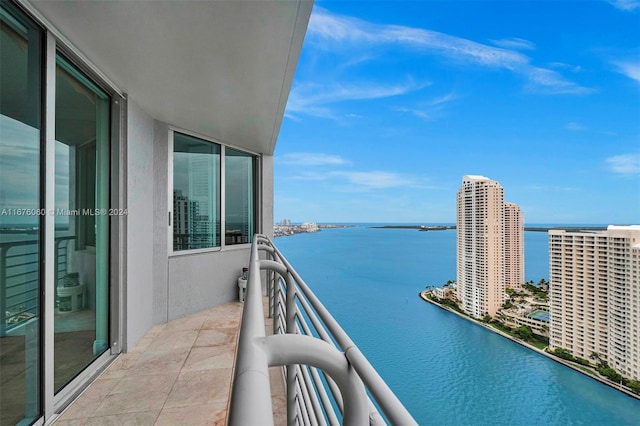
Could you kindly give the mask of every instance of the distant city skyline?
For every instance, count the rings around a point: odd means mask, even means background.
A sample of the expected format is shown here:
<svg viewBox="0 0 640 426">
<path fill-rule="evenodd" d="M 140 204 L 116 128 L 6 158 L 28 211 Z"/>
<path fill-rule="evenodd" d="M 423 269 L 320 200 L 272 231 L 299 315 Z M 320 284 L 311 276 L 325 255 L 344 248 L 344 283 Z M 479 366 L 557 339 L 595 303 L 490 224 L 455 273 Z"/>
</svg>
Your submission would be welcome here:
<svg viewBox="0 0 640 426">
<path fill-rule="evenodd" d="M 638 1 L 599 2 L 317 2 L 314 7 L 275 152 L 275 220 L 343 222 L 455 223 L 455 193 L 464 174 L 484 175 L 500 181 L 505 189 L 505 198 L 520 205 L 528 223 L 625 224 L 640 223 L 640 6 Z"/>
</svg>

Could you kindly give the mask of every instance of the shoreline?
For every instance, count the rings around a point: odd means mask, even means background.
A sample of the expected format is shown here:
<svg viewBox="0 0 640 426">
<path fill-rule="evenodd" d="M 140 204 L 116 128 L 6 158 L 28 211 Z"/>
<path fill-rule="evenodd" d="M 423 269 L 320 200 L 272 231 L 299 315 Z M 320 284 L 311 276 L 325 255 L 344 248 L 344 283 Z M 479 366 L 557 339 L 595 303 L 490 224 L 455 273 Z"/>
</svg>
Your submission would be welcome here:
<svg viewBox="0 0 640 426">
<path fill-rule="evenodd" d="M 523 230 L 529 232 L 547 232 L 551 230 L 563 230 L 569 232 L 592 232 L 603 231 L 608 228 L 605 226 L 571 226 L 573 225 L 565 226 L 528 226 L 524 225 Z M 404 225 L 401 224 L 397 225 L 382 225 L 368 226 L 369 228 L 376 229 L 400 229 L 426 231 L 449 230 L 453 230 L 458 227 L 455 225 Z"/>
<path fill-rule="evenodd" d="M 594 371 L 593 375 L 588 373 L 574 365 L 543 350 L 537 348 L 520 339 L 517 339 L 499 330 L 473 318 L 469 317 L 436 302 L 426 297 L 428 290 L 424 290 L 419 293 L 419 297 L 423 300 L 436 306 L 441 309 L 448 311 L 458 316 L 499 335 L 536 352 L 556 362 L 572 369 L 584 375 L 621 392 L 628 396 L 640 401 L 640 395 L 636 394 L 617 384 L 601 377 Z"/>
</svg>

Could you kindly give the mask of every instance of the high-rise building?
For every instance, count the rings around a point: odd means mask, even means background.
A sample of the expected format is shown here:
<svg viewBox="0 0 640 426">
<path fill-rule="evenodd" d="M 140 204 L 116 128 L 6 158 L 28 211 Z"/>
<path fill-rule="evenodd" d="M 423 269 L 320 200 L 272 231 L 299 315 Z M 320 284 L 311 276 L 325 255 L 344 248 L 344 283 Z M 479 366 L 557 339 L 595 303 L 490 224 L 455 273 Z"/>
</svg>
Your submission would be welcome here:
<svg viewBox="0 0 640 426">
<path fill-rule="evenodd" d="M 173 240 L 174 249 L 178 249 L 185 250 L 191 248 L 189 245 L 189 237 L 193 231 L 192 228 L 193 219 L 197 214 L 197 206 L 195 202 L 190 201 L 188 197 L 182 194 L 182 190 L 175 190 L 173 194 L 173 225 L 174 229 Z"/>
<path fill-rule="evenodd" d="M 504 274 L 505 286 L 516 290 L 520 289 L 524 280 L 524 223 L 522 211 L 517 204 L 504 202 L 504 244 L 505 248 L 504 255 Z"/>
<path fill-rule="evenodd" d="M 493 317 L 504 302 L 506 287 L 518 287 L 521 283 L 524 275 L 523 218 L 519 207 L 512 203 L 504 204 L 503 189 L 499 183 L 484 176 L 466 175 L 457 195 L 457 295 L 462 308 L 466 313 L 475 317 L 481 317 L 488 313 Z"/>
<path fill-rule="evenodd" d="M 191 233 L 189 243 L 189 249 L 195 249 L 204 248 L 219 244 L 219 242 L 214 240 L 217 234 L 217 230 L 215 227 L 216 220 L 219 213 L 216 204 L 218 197 L 216 183 L 219 179 L 219 158 L 208 153 L 202 154 L 193 154 L 189 156 L 189 168 L 191 172 L 189 175 L 189 180 L 188 195 L 190 202 L 195 203 L 198 212 L 191 216 Z"/>
<path fill-rule="evenodd" d="M 568 232 L 560 230 L 549 230 L 550 269 L 550 348 L 565 348 L 575 356 L 589 360 L 595 354 L 622 375 L 635 380 L 640 380 L 640 283 L 639 274 L 640 264 L 640 225 L 627 226 L 609 226 L 605 232 Z"/>
</svg>

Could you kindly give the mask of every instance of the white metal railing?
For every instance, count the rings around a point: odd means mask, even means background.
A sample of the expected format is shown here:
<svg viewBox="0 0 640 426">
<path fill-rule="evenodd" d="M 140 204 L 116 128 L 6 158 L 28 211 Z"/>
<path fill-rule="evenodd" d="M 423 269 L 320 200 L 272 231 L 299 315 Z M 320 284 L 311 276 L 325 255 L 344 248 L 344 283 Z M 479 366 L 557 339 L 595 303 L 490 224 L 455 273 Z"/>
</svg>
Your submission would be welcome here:
<svg viewBox="0 0 640 426">
<path fill-rule="evenodd" d="M 252 245 L 247 285 L 234 374 L 229 416 L 229 425 L 273 425 L 271 394 L 268 367 L 284 366 L 286 374 L 287 402 L 287 424 L 292 425 L 379 425 L 389 423 L 395 425 L 416 425 L 417 423 L 357 347 L 289 263 L 269 239 L 257 234 Z M 269 317 L 273 317 L 273 335 L 266 337 L 262 295 L 261 269 L 265 271 L 267 294 L 269 298 Z M 265 253 L 260 260 L 259 252 Z"/>
<path fill-rule="evenodd" d="M 13 328 L 33 317 L 38 315 L 40 300 L 40 249 L 38 240 L 32 237 L 32 239 L 21 240 L 8 242 L 0 242 L 0 336 L 3 336 Z M 55 238 L 56 262 L 55 268 L 56 286 L 59 277 L 63 276 L 68 266 L 68 249 L 67 244 L 76 238 L 72 236 L 60 236 Z"/>
</svg>

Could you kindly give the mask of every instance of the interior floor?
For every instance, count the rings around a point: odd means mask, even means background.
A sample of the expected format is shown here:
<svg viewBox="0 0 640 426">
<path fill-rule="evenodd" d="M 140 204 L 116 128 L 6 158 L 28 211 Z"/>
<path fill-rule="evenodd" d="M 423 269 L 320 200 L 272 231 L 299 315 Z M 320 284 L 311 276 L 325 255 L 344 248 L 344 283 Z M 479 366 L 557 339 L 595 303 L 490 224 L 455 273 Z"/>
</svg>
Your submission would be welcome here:
<svg viewBox="0 0 640 426">
<path fill-rule="evenodd" d="M 95 312 L 86 309 L 73 312 L 55 312 L 54 326 L 54 385 L 56 390 L 60 389 L 77 374 L 83 370 L 95 357 L 93 353 L 93 343 L 95 339 Z M 38 351 L 28 353 L 25 344 L 25 336 L 19 334 L 0 337 L 0 424 L 16 424 L 23 419 L 28 403 L 25 399 L 27 386 L 30 381 L 33 388 L 40 389 L 39 385 L 33 382 L 32 377 L 37 377 L 38 372 L 28 370 L 26 360 L 29 356 L 37 356 Z"/>
</svg>

